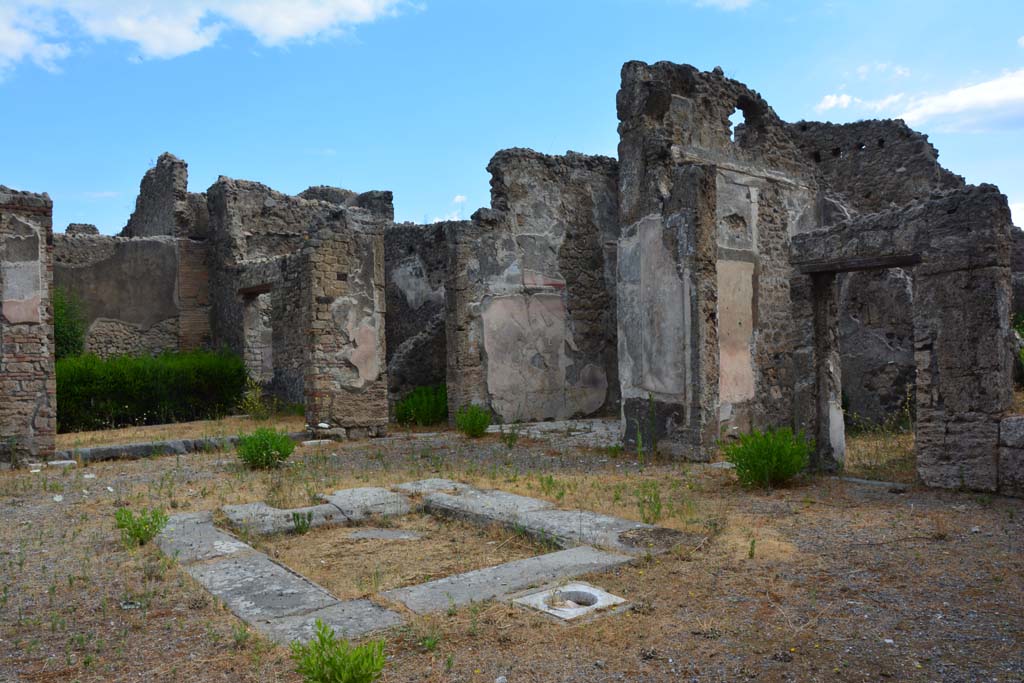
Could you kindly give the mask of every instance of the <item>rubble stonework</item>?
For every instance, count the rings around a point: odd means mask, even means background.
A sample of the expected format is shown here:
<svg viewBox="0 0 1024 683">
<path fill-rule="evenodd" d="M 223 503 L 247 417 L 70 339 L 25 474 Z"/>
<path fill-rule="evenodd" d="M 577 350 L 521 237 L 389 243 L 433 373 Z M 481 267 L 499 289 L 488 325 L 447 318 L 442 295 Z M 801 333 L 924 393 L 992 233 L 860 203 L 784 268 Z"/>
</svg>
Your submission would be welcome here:
<svg viewBox="0 0 1024 683">
<path fill-rule="evenodd" d="M 0 185 L 0 460 L 16 463 L 31 459 L 45 459 L 53 454 L 56 428 L 56 386 L 54 372 L 54 349 L 52 310 L 50 295 L 52 276 L 52 203 L 48 195 L 20 192 Z"/>
<path fill-rule="evenodd" d="M 614 411 L 617 402 L 614 300 L 614 265 L 605 246 L 618 238 L 616 161 L 572 153 L 555 158 L 528 150 L 514 149 L 498 152 L 490 162 L 492 207 L 473 216 L 474 226 L 452 225 L 453 243 L 448 264 L 449 286 L 454 288 L 447 307 L 450 414 L 469 402 L 488 407 L 504 422 L 564 418 Z"/>
<path fill-rule="evenodd" d="M 501 423 L 619 414 L 623 446 L 706 461 L 724 438 L 755 429 L 794 427 L 815 439 L 814 468 L 837 472 L 845 454 L 844 406 L 872 420 L 914 404 L 918 475 L 928 485 L 1022 495 L 1024 431 L 1011 411 L 1012 312 L 1020 312 L 1024 238 L 1012 228 L 1006 199 L 992 186 L 973 187 L 940 166 L 928 138 L 898 121 L 785 124 L 759 94 L 722 73 L 677 64 L 628 62 L 620 74 L 618 160 L 574 153 L 554 157 L 519 148 L 498 152 L 490 162 L 492 204 L 467 221 L 395 226 L 392 193 L 314 186 L 293 197 L 256 182 L 221 178 L 203 194 L 188 193 L 185 162 L 165 153 L 143 179 L 135 212 L 120 239 L 77 228 L 56 239 L 57 281 L 85 298 L 90 322 L 88 346 L 108 353 L 223 346 L 242 354 L 252 375 L 285 401 L 304 404 L 308 422 L 357 436 L 382 432 L 392 402 L 418 386 L 447 381 L 450 413 L 470 403 L 489 408 Z M 30 288 L 24 237 L 18 233 L 2 262 L 14 281 L 3 330 L 46 333 L 48 282 Z M 52 440 L 52 401 L 28 404 L 21 380 L 5 384 L 12 432 Z M 49 229 L 48 199 L 4 191 L 3 224 L 40 235 Z M 3 363 L 42 377 L 46 369 L 9 354 L 50 353 L 42 341 L 9 348 L 5 335 Z"/>
</svg>

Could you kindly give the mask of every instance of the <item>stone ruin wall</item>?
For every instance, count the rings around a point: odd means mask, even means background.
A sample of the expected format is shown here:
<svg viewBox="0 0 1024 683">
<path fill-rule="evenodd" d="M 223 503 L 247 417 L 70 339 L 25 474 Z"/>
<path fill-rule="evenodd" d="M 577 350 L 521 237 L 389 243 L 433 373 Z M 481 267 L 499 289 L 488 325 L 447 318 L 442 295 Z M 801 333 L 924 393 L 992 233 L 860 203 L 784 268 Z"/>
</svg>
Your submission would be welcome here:
<svg viewBox="0 0 1024 683">
<path fill-rule="evenodd" d="M 69 225 L 65 234 L 55 235 L 54 283 L 80 300 L 87 318 L 86 351 L 102 356 L 149 354 L 203 348 L 210 344 L 209 278 L 205 237 L 208 223 L 205 195 L 187 192 L 187 164 L 166 152 L 143 177 L 134 213 L 119 237 L 101 236 L 93 226 Z"/>
<path fill-rule="evenodd" d="M 23 462 L 29 459 L 45 459 L 53 452 L 56 432 L 56 387 L 53 356 L 53 314 L 50 296 L 52 281 L 52 202 L 47 195 L 15 191 L 0 185 L 0 438 L 0 461 Z"/>
<path fill-rule="evenodd" d="M 622 87 L 618 94 L 621 223 L 624 231 L 619 244 L 619 351 L 625 445 L 632 448 L 641 442 L 687 458 L 706 459 L 721 432 L 791 424 L 797 407 L 795 362 L 813 363 L 813 357 L 799 358 L 792 347 L 797 317 L 811 314 L 792 300 L 788 245 L 790 236 L 817 226 L 816 185 L 781 122 L 765 101 L 742 84 L 724 77 L 720 70 L 701 72 L 687 65 L 628 63 L 622 69 Z M 732 129 L 730 117 L 741 111 L 746 121 Z"/>
<path fill-rule="evenodd" d="M 828 224 L 865 214 L 880 212 L 928 198 L 933 193 L 964 188 L 964 179 L 944 169 L 938 162 L 938 153 L 924 134 L 917 133 L 898 120 L 872 121 L 838 124 L 801 121 L 788 126 L 790 134 L 828 192 L 822 218 Z M 848 420 L 856 423 L 876 423 L 901 416 L 913 400 L 914 372 L 912 283 L 910 273 L 900 268 L 844 273 L 838 277 L 839 325 L 844 402 Z"/>
<path fill-rule="evenodd" d="M 447 245 L 445 239 L 446 230 L 459 227 L 451 222 L 440 222 L 428 225 L 419 225 L 408 223 L 389 225 L 384 234 L 387 353 L 389 394 L 392 405 L 417 387 L 437 385 L 446 382 L 445 283 L 447 276 Z"/>
<path fill-rule="evenodd" d="M 810 266 L 818 270 L 817 278 L 835 280 L 835 273 L 863 267 L 878 267 L 890 258 L 913 264 L 914 299 L 913 318 L 916 369 L 915 436 L 918 475 L 927 486 L 997 492 L 1020 496 L 1023 465 L 1018 453 L 1000 446 L 1016 442 L 1005 417 L 1012 407 L 1012 335 L 1009 323 L 1011 301 L 1011 221 L 1006 199 L 994 186 L 986 185 L 955 190 L 889 211 L 863 215 L 794 239 L 794 259 L 804 271 Z M 820 324 L 834 324 L 834 313 L 821 316 Z M 824 341 L 837 349 L 835 340 Z M 834 422 L 842 418 L 824 417 Z"/>
<path fill-rule="evenodd" d="M 448 249 L 448 281 L 445 287 L 449 401 L 451 415 L 469 402 L 488 407 L 504 422 L 567 418 L 615 412 L 618 403 L 614 304 L 614 258 L 609 249 L 618 236 L 616 160 L 575 154 L 549 156 L 520 148 L 498 152 L 487 167 L 491 174 L 492 208 L 478 211 L 471 222 L 446 226 Z"/>
</svg>

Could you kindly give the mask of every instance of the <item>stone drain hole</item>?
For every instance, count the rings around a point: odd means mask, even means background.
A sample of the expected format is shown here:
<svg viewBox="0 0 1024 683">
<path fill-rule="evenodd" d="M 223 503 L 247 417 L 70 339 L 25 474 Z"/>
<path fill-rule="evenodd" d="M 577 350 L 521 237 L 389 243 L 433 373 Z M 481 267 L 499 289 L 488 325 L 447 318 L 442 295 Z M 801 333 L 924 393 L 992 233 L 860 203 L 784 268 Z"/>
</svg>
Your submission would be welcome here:
<svg viewBox="0 0 1024 683">
<path fill-rule="evenodd" d="M 577 590 L 565 591 L 557 590 L 547 598 L 546 604 L 550 607 L 558 609 L 574 609 L 580 607 L 587 607 L 596 605 L 598 598 L 595 594 L 582 590 Z"/>
<path fill-rule="evenodd" d="M 583 582 L 574 582 L 530 593 L 514 599 L 513 604 L 539 611 L 566 622 L 572 621 L 585 617 L 594 617 L 615 612 L 626 605 L 626 601 L 599 588 Z"/>
</svg>

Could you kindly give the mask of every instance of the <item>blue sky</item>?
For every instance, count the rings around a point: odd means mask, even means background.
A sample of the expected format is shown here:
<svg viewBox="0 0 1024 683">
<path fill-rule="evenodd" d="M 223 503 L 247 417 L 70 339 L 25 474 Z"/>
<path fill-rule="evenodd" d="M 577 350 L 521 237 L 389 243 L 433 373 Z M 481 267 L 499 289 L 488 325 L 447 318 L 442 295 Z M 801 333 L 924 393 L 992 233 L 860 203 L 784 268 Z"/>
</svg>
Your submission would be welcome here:
<svg viewBox="0 0 1024 683">
<path fill-rule="evenodd" d="M 709 69 L 717 65 L 760 92 L 784 119 L 851 120 L 902 116 L 939 146 L 942 163 L 971 182 L 994 182 L 1011 199 L 1017 224 L 1024 224 L 1024 1 L 998 0 L 970 3 L 941 0 L 578 0 L 130 0 L 0 0 L 0 105 L 3 143 L 0 184 L 51 194 L 57 231 L 70 222 L 91 222 L 114 234 L 128 221 L 142 175 L 161 152 L 170 151 L 189 162 L 191 191 L 204 191 L 220 174 L 259 181 L 291 194 L 315 184 L 395 191 L 396 219 L 420 222 L 467 216 L 490 201 L 486 164 L 496 150 L 517 145 L 559 155 L 567 150 L 614 155 L 617 143 L 615 99 L 622 62 L 670 60 Z"/>
</svg>

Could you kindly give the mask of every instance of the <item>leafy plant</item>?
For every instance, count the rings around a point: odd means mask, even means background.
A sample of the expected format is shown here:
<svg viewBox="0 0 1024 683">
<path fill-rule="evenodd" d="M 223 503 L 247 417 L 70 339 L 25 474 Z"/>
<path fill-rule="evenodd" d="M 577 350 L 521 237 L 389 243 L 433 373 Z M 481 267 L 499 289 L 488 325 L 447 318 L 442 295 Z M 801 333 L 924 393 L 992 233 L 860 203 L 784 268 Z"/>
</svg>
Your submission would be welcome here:
<svg viewBox="0 0 1024 683">
<path fill-rule="evenodd" d="M 143 509 L 136 516 L 129 508 L 121 507 L 115 513 L 116 528 L 120 530 L 123 544 L 127 547 L 134 547 L 144 545 L 154 538 L 168 523 L 168 516 L 161 508 Z"/>
<path fill-rule="evenodd" d="M 456 426 L 459 431 L 471 438 L 477 438 L 483 435 L 492 422 L 492 415 L 490 411 L 479 406 L 471 404 L 463 407 L 458 412 L 456 416 Z"/>
<path fill-rule="evenodd" d="M 56 364 L 57 395 L 59 432 L 113 428 L 134 425 L 157 424 L 223 417 L 239 403 L 246 381 L 246 369 L 241 358 L 229 352 L 196 351 L 136 357 L 122 356 L 105 359 L 90 354 L 60 359 Z"/>
<path fill-rule="evenodd" d="M 297 671 L 306 683 L 372 683 L 380 678 L 385 662 L 383 640 L 373 641 L 354 647 L 345 639 L 336 639 L 334 630 L 317 618 L 314 638 L 306 645 L 297 640 L 291 643 L 292 659 L 297 663 Z"/>
<path fill-rule="evenodd" d="M 295 447 L 295 443 L 288 434 L 269 428 L 260 428 L 247 435 L 240 435 L 237 448 L 238 456 L 243 463 L 251 468 L 265 469 L 277 467 L 290 456 Z"/>
<path fill-rule="evenodd" d="M 724 448 L 726 460 L 734 465 L 736 474 L 740 482 L 746 485 L 754 485 L 768 488 L 785 482 L 805 469 L 808 465 L 812 442 L 806 439 L 803 432 L 795 433 L 787 427 L 762 432 L 756 431 L 741 435 L 738 441 L 728 445 Z"/>
<path fill-rule="evenodd" d="M 539 481 L 542 493 L 547 496 L 556 498 L 560 502 L 564 497 L 568 488 L 566 484 L 549 474 L 540 476 Z"/>
<path fill-rule="evenodd" d="M 77 296 L 59 287 L 53 287 L 52 295 L 55 359 L 61 359 L 81 355 L 84 350 L 86 332 L 87 328 L 85 315 L 81 301 Z"/>
<path fill-rule="evenodd" d="M 239 404 L 239 408 L 251 418 L 256 421 L 262 421 L 269 418 L 271 411 L 270 407 L 265 399 L 262 384 L 251 376 L 246 378 L 246 386 Z"/>
<path fill-rule="evenodd" d="M 642 521 L 647 524 L 655 524 L 661 519 L 663 507 L 662 503 L 659 482 L 652 480 L 642 482 L 636 489 L 635 494 L 640 516 Z"/>
<path fill-rule="evenodd" d="M 310 511 L 305 513 L 299 512 L 292 512 L 293 531 L 299 535 L 304 535 L 310 530 L 314 512 Z"/>
<path fill-rule="evenodd" d="M 417 387 L 409 394 L 395 404 L 395 419 L 398 423 L 408 425 L 428 426 L 445 422 L 448 417 L 447 394 L 445 383 L 434 386 L 423 386 Z"/>
<path fill-rule="evenodd" d="M 510 450 L 517 444 L 519 437 L 519 424 L 517 423 L 511 425 L 507 432 L 502 426 L 500 438 L 503 444 Z"/>
</svg>

